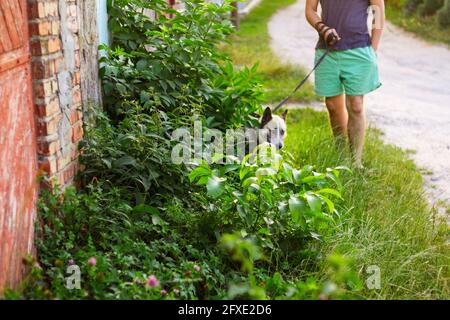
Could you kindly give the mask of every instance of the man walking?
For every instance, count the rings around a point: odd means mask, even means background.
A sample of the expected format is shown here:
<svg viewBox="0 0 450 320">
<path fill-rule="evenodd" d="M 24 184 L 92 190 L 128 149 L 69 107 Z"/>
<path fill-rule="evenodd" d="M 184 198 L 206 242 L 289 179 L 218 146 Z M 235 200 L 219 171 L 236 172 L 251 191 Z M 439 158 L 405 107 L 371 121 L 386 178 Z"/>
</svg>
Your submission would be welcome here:
<svg viewBox="0 0 450 320">
<path fill-rule="evenodd" d="M 326 106 L 328 110 L 331 126 L 335 137 L 340 139 L 348 136 L 355 165 L 361 168 L 365 136 L 365 122 L 364 95 L 380 87 L 376 54 L 380 41 L 384 24 L 384 0 L 306 0 L 306 17 L 308 21 L 319 33 L 319 40 L 316 47 L 316 62 L 328 47 L 332 49 L 330 53 L 316 70 L 315 85 L 317 95 L 325 97 Z M 375 8 L 375 22 L 370 36 L 367 23 L 369 7 Z M 322 15 L 318 15 L 318 7 L 319 1 L 322 9 Z"/>
</svg>

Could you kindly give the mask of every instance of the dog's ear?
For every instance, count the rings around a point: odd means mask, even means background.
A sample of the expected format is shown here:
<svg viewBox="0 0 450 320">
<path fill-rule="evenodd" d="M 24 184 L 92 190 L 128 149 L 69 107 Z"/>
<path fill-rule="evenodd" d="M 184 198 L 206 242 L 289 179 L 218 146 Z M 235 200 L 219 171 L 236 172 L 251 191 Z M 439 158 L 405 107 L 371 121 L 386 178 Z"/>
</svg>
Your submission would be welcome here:
<svg viewBox="0 0 450 320">
<path fill-rule="evenodd" d="M 262 128 L 268 123 L 272 120 L 272 112 L 270 108 L 271 107 L 267 107 L 264 112 L 264 113 L 262 117 L 261 124 L 261 128 Z"/>
<path fill-rule="evenodd" d="M 287 116 L 288 112 L 287 108 L 281 115 L 282 119 L 286 121 Z"/>
</svg>

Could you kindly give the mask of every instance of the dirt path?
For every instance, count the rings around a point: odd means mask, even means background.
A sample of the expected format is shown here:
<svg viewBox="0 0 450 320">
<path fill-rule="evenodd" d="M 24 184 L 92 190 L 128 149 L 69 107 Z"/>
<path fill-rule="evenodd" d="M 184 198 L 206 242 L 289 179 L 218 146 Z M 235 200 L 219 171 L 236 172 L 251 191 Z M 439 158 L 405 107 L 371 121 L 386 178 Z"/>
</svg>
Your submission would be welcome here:
<svg viewBox="0 0 450 320">
<path fill-rule="evenodd" d="M 433 173 L 425 175 L 433 204 L 438 200 L 450 201 L 450 50 L 443 46 L 429 44 L 387 23 L 386 29 L 378 55 L 382 83 L 384 87 L 367 96 L 366 103 L 369 122 L 380 129 L 385 133 L 385 140 L 402 148 L 416 150 L 412 156 L 418 166 Z M 317 39 L 317 33 L 308 25 L 304 16 L 304 0 L 300 0 L 295 4 L 274 14 L 269 24 L 269 31 L 272 38 L 272 48 L 282 60 L 309 68 L 313 66 L 313 49 Z"/>
</svg>

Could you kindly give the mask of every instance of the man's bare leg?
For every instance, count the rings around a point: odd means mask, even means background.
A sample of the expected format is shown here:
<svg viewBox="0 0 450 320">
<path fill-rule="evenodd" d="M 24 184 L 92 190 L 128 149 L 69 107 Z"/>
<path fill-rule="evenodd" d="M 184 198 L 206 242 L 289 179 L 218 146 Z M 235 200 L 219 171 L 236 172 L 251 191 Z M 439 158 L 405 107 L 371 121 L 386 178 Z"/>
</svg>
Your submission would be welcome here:
<svg viewBox="0 0 450 320">
<path fill-rule="evenodd" d="M 346 95 L 346 104 L 349 116 L 348 121 L 348 134 L 352 153 L 355 165 L 358 167 L 362 167 L 362 158 L 364 146 L 366 121 L 365 119 L 364 100 L 364 96 L 350 96 Z"/>
<path fill-rule="evenodd" d="M 347 111 L 345 105 L 345 94 L 332 97 L 327 97 L 325 101 L 326 102 L 326 106 L 328 110 L 331 126 L 335 137 L 344 140 L 347 133 L 347 128 L 348 116 Z"/>
</svg>

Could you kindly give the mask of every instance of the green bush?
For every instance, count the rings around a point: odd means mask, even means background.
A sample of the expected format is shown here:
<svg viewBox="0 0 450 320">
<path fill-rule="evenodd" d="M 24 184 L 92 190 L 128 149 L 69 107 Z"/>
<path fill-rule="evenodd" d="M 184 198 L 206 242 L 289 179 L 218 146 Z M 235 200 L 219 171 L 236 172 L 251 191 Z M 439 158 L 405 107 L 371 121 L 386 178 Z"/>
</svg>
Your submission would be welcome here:
<svg viewBox="0 0 450 320">
<path fill-rule="evenodd" d="M 122 0 L 109 3 L 109 26 L 112 36 L 111 47 L 102 46 L 106 54 L 101 60 L 101 74 L 103 82 L 105 108 L 113 121 L 120 121 L 131 106 L 129 101 L 137 101 L 146 109 L 163 111 L 176 117 L 195 113 L 204 114 L 208 117 L 218 117 L 217 125 L 224 126 L 233 125 L 237 126 L 255 124 L 253 113 L 261 111 L 260 103 L 262 94 L 261 87 L 254 80 L 254 71 L 244 70 L 236 73 L 229 62 L 229 58 L 218 51 L 217 45 L 227 40 L 227 36 L 234 30 L 227 17 L 231 7 L 225 4 L 220 6 L 196 0 L 184 1 L 186 11 L 177 12 L 169 8 L 165 0 L 144 1 L 138 0 L 126 1 Z M 143 13 L 144 9 L 154 11 L 157 18 L 153 19 Z M 172 19 L 165 18 L 169 14 L 175 14 Z"/>
<path fill-rule="evenodd" d="M 443 27 L 449 27 L 450 25 L 450 0 L 445 0 L 445 3 L 443 7 L 438 12 L 437 16 L 437 20 L 440 26 Z"/>
<path fill-rule="evenodd" d="M 80 174 L 84 186 L 94 180 L 109 181 L 115 186 L 129 190 L 134 196 L 136 204 L 151 198 L 157 193 L 174 193 L 183 196 L 187 181 L 184 167 L 173 163 L 171 157 L 172 145 L 170 133 L 180 126 L 185 125 L 191 119 L 181 116 L 174 120 L 169 120 L 166 114 L 162 111 L 145 112 L 137 103 L 130 103 L 130 109 L 118 125 L 113 125 L 109 117 L 101 112 L 96 112 L 95 123 L 85 128 L 85 138 L 81 144 L 82 153 L 80 159 L 84 169 Z"/>
<path fill-rule="evenodd" d="M 257 244 L 263 248 L 271 250 L 280 249 L 280 245 L 283 239 L 289 238 L 300 245 L 312 237 L 317 238 L 326 233 L 330 226 L 334 224 L 338 214 L 334 203 L 330 198 L 340 198 L 341 184 L 339 177 L 341 168 L 328 169 L 326 173 L 319 173 L 314 171 L 312 166 L 306 166 L 299 170 L 294 167 L 288 154 L 283 156 L 275 151 L 269 144 L 261 144 L 255 151 L 244 158 L 241 164 L 235 163 L 211 166 L 204 162 L 193 170 L 189 175 L 190 180 L 200 185 L 205 185 L 207 193 L 211 199 L 211 210 L 229 222 L 231 229 L 224 231 L 229 232 L 237 229 L 246 234 L 255 234 L 258 240 Z"/>
<path fill-rule="evenodd" d="M 442 6 L 443 4 L 443 0 L 424 0 L 424 3 L 420 5 L 419 4 L 418 11 L 421 16 L 427 16 L 435 14 Z"/>
</svg>

